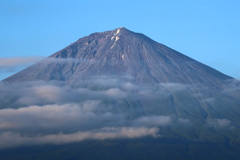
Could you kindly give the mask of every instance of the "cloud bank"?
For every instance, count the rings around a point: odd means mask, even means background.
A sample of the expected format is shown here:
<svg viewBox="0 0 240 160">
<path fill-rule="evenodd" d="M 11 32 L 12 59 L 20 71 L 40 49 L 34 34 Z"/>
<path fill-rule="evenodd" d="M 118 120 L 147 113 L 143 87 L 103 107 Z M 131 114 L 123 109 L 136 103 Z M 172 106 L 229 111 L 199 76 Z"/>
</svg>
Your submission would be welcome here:
<svg viewBox="0 0 240 160">
<path fill-rule="evenodd" d="M 104 113 L 96 113 L 96 107 L 99 107 L 99 101 L 86 101 L 86 102 L 75 104 L 54 105 L 38 106 L 32 106 L 15 109 L 0 109 L 0 142 L 1 140 L 0 148 L 14 147 L 18 146 L 27 145 L 52 144 L 59 144 L 75 142 L 90 139 L 100 140 L 122 138 L 138 138 L 148 136 L 157 137 L 161 136 L 158 133 L 159 129 L 158 126 L 165 126 L 171 124 L 171 118 L 167 116 L 159 116 L 138 118 L 130 122 L 123 114 L 116 114 L 108 112 Z"/>
<path fill-rule="evenodd" d="M 119 77 L 113 76 L 96 76 L 80 81 L 81 86 L 68 86 L 61 82 L 52 81 L 48 82 L 41 81 L 17 83 L 12 83 L 0 82 L 0 148 L 16 147 L 26 145 L 59 144 L 77 142 L 90 139 L 97 140 L 128 138 L 139 138 L 149 136 L 157 138 L 162 136 L 161 129 L 174 126 L 181 128 L 195 127 L 190 119 L 181 117 L 175 114 L 157 113 L 157 111 L 162 109 L 160 103 L 166 99 L 171 99 L 173 94 L 178 94 L 184 91 L 189 90 L 194 93 L 202 93 L 198 91 L 207 89 L 198 85 L 193 86 L 174 83 L 164 83 L 151 86 L 138 85 L 131 82 L 132 78 L 131 76 L 124 75 Z M 222 119 L 207 119 L 205 123 L 208 128 L 228 128 L 233 125 L 232 121 L 223 117 Z M 210 104 L 216 101 L 214 97 L 207 97 L 202 94 L 195 94 L 197 98 L 202 99 L 202 103 Z M 151 111 L 151 106 L 157 106 L 157 110 Z M 146 103 L 144 109 L 139 102 Z M 236 87 L 236 84 L 230 84 Z"/>
<path fill-rule="evenodd" d="M 140 115 L 130 118 L 130 112 L 120 108 L 125 99 L 135 100 L 139 98 L 157 97 L 160 94 L 167 96 L 162 87 L 152 87 L 135 85 L 129 82 L 125 82 L 113 77 L 95 77 L 91 80 L 81 82 L 85 85 L 89 84 L 106 87 L 102 90 L 96 90 L 83 87 L 74 88 L 66 85 L 61 82 L 48 82 L 38 81 L 34 82 L 14 83 L 10 84 L 5 82 L 0 82 L 0 99 L 1 103 L 0 108 L 0 148 L 16 147 L 26 145 L 57 144 L 76 142 L 89 139 L 101 140 L 105 139 L 128 138 L 139 138 L 147 136 L 155 137 L 159 137 L 159 127 L 164 127 L 172 124 L 172 116 L 164 116 L 150 115 L 148 116 Z"/>
<path fill-rule="evenodd" d="M 66 134 L 62 133 L 54 134 L 41 135 L 41 134 L 33 136 L 29 136 L 23 135 L 17 132 L 4 132 L 0 134 L 0 149 L 2 148 L 17 147 L 17 146 L 30 145 L 53 144 L 62 144 L 74 142 L 78 142 L 84 140 L 92 139 L 93 140 L 115 139 L 124 138 L 138 138 L 146 136 L 159 137 L 159 135 L 157 135 L 158 129 L 159 128 L 148 128 L 140 127 L 142 128 L 128 127 L 123 127 L 117 128 L 113 127 L 111 128 L 105 128 L 107 127 L 96 130 L 90 131 L 81 131 L 74 133 Z"/>
</svg>

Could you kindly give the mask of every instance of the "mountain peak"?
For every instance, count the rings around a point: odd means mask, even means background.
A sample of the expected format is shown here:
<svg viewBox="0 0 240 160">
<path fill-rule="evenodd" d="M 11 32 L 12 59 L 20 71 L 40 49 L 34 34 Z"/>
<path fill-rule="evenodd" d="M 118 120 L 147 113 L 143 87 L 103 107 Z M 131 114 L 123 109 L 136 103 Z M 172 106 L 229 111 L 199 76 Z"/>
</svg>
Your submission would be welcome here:
<svg viewBox="0 0 240 160">
<path fill-rule="evenodd" d="M 120 27 L 118 28 L 117 28 L 111 31 L 116 35 L 119 34 L 123 35 L 121 34 L 124 34 L 134 33 L 135 32 L 131 31 L 124 27 Z"/>
<path fill-rule="evenodd" d="M 204 83 L 213 87 L 220 86 L 223 80 L 230 79 L 232 78 L 225 75 L 172 49 L 165 46 L 152 40 L 145 35 L 133 32 L 123 27 L 122 27 L 109 31 L 95 33 L 82 38 L 63 49 L 55 53 L 48 58 L 8 78 L 4 81 L 20 81 L 43 80 L 57 80 L 64 81 L 70 84 L 78 83 L 80 78 L 91 75 L 97 76 L 108 75 L 121 75 L 125 74 L 130 75 L 133 79 L 134 83 L 141 84 L 172 83 L 184 83 L 182 84 Z M 56 58 L 67 59 L 75 59 L 72 61 L 57 61 Z M 49 60 L 50 57 L 56 59 L 54 62 Z"/>
<path fill-rule="evenodd" d="M 127 28 L 123 27 L 119 27 L 119 28 L 114 29 L 117 30 L 119 29 L 122 30 L 128 30 L 129 31 Z"/>
</svg>

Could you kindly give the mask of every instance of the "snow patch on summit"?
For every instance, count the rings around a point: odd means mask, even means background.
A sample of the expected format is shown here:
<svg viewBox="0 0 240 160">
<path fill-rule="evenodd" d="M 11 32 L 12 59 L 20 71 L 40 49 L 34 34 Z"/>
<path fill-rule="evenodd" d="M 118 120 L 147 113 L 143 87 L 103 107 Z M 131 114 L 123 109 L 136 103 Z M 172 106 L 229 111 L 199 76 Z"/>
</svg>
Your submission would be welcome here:
<svg viewBox="0 0 240 160">
<path fill-rule="evenodd" d="M 120 33 L 120 29 L 119 28 L 115 34 L 114 32 L 114 34 L 111 38 L 112 41 L 114 39 L 116 35 Z M 118 39 L 119 39 L 118 35 L 116 38 L 118 37 Z M 115 41 L 116 41 L 116 40 L 115 39 Z"/>
<path fill-rule="evenodd" d="M 116 33 L 113 35 L 116 35 L 120 33 L 120 29 L 118 29 Z"/>
<path fill-rule="evenodd" d="M 116 42 L 121 38 L 118 36 L 116 36 L 114 43 L 111 47 L 111 49 L 115 46 Z"/>
</svg>

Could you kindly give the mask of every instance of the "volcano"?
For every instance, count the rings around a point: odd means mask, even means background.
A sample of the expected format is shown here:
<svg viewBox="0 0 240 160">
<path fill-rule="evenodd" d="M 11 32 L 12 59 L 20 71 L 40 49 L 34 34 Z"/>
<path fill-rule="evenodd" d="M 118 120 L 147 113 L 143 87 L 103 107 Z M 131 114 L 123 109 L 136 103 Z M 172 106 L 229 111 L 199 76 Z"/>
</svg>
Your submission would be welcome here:
<svg viewBox="0 0 240 160">
<path fill-rule="evenodd" d="M 233 78 L 223 74 L 216 70 L 201 63 L 149 38 L 141 33 L 135 33 L 123 27 L 113 30 L 100 33 L 94 33 L 80 39 L 45 59 L 4 80 L 4 81 L 13 83 L 20 82 L 41 80 L 46 81 L 61 81 L 71 86 L 78 87 L 86 87 L 101 90 L 109 89 L 104 86 L 95 86 L 92 84 L 81 83 L 92 78 L 100 77 L 104 77 L 104 80 L 113 77 L 129 82 L 134 85 L 157 88 L 155 90 L 161 90 L 164 94 L 160 94 L 153 98 L 150 96 L 139 99 L 131 99 L 125 98 L 118 107 L 119 110 L 128 110 L 132 114 L 137 116 L 152 115 L 173 115 L 179 118 L 189 118 L 203 125 L 206 119 L 225 119 L 233 121 L 236 125 L 240 125 L 240 97 L 238 92 L 234 92 L 227 90 L 232 81 L 236 81 Z M 132 108 L 140 108 L 137 113 L 132 113 Z"/>
<path fill-rule="evenodd" d="M 51 80 L 64 81 L 71 85 L 77 84 L 79 80 L 87 76 L 95 75 L 129 75 L 134 78 L 133 82 L 139 84 L 173 83 L 191 84 L 202 83 L 211 87 L 220 88 L 224 80 L 234 79 L 217 71 L 186 56 L 174 50 L 156 42 L 142 34 L 132 32 L 125 28 L 119 28 L 112 31 L 91 34 L 90 36 L 84 37 L 72 44 L 38 63 L 33 65 L 22 71 L 4 80 L 10 82 L 17 82 L 39 80 L 49 81 Z M 69 60 L 67 63 L 60 60 Z M 72 62 L 71 59 L 75 59 Z M 58 62 L 53 60 L 59 60 Z"/>
<path fill-rule="evenodd" d="M 240 136 L 240 85 L 239 81 L 197 61 L 181 53 L 155 41 L 140 33 L 133 32 L 123 27 L 114 30 L 98 33 L 94 33 L 88 36 L 81 38 L 63 49 L 17 73 L 3 80 L 3 84 L 15 84 L 42 81 L 40 82 L 60 83 L 72 89 L 84 92 L 78 95 L 69 96 L 69 99 L 79 102 L 95 100 L 99 102 L 101 109 L 96 109 L 94 113 L 101 114 L 109 113 L 124 116 L 124 124 L 138 126 L 144 125 L 149 126 L 158 126 L 161 137 L 172 139 L 179 139 L 219 143 L 235 144 L 239 142 Z M 42 105 L 55 103 L 45 96 L 45 99 L 41 100 Z M 23 98 L 18 99 L 14 97 L 11 101 L 18 102 L 22 102 Z M 48 96 L 53 98 L 53 94 L 62 95 L 62 93 L 51 92 Z M 113 126 L 110 119 L 107 124 Z M 116 125 L 120 125 L 119 121 Z"/>
</svg>

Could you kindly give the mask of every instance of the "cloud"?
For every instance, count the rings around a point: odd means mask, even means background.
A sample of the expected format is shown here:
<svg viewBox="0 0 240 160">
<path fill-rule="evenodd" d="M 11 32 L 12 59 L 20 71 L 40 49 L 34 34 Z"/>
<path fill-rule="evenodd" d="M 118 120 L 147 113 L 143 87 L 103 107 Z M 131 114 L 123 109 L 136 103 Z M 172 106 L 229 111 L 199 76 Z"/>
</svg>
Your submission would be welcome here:
<svg viewBox="0 0 240 160">
<path fill-rule="evenodd" d="M 53 81 L 49 82 L 39 81 L 16 83 L 10 84 L 6 82 L 0 82 L 0 101 L 2 102 L 2 106 L 0 108 L 6 108 L 10 103 L 16 107 L 28 106 L 33 105 L 57 104 L 61 104 L 73 102 L 81 102 L 85 100 L 121 100 L 125 98 L 132 100 L 143 99 L 148 100 L 161 98 L 165 98 L 171 94 L 169 91 L 164 88 L 164 84 L 152 86 L 137 85 L 127 81 L 125 81 L 124 77 L 117 78 L 115 77 L 109 77 L 109 79 L 105 81 L 105 77 L 98 77 L 92 78 L 78 82 L 83 86 L 74 87 L 68 86 L 61 82 Z M 92 87 L 85 87 L 90 86 Z"/>
<path fill-rule="evenodd" d="M 89 130 L 99 128 L 103 126 L 113 126 L 117 124 L 117 121 L 120 121 L 123 117 L 120 115 L 109 112 L 100 113 L 96 113 L 100 106 L 98 101 L 87 101 L 77 104 L 52 105 L 40 106 L 33 106 L 25 107 L 17 109 L 4 109 L 0 110 L 0 131 L 10 130 L 14 130 L 19 132 L 44 133 L 48 132 L 49 130 L 52 132 L 74 132 L 80 130 Z"/>
<path fill-rule="evenodd" d="M 212 98 L 208 98 L 201 100 L 204 102 L 209 103 L 213 103 L 217 100 L 215 98 L 211 97 Z"/>
<path fill-rule="evenodd" d="M 191 126 L 192 124 L 190 120 L 188 119 L 178 118 L 177 121 L 179 124 L 186 126 Z"/>
<path fill-rule="evenodd" d="M 56 57 L 58 58 L 52 57 L 46 57 L 48 58 L 44 59 L 44 63 L 60 63 L 58 64 L 62 63 L 60 64 L 66 63 L 68 64 L 73 62 L 75 63 L 79 62 L 84 63 L 84 62 L 93 63 L 96 61 L 92 59 L 76 58 L 62 58 Z"/>
<path fill-rule="evenodd" d="M 173 90 L 174 92 L 181 91 L 185 89 L 189 88 L 189 85 L 186 85 L 178 83 L 162 83 L 158 85 L 162 86 L 165 87 L 165 88 Z M 193 87 L 192 85 L 191 87 Z"/>
<path fill-rule="evenodd" d="M 134 126 L 146 126 L 150 127 L 157 126 L 166 126 L 171 124 L 172 120 L 170 116 L 150 116 L 146 117 L 142 117 L 137 119 L 133 121 Z"/>
<path fill-rule="evenodd" d="M 128 127 L 124 127 L 116 128 L 114 127 L 110 128 L 107 127 L 92 131 L 79 132 L 67 134 L 61 133 L 56 134 L 40 135 L 32 136 L 28 136 L 13 132 L 4 132 L 0 134 L 0 148 L 6 148 L 19 146 L 30 145 L 52 144 L 62 144 L 74 142 L 77 142 L 89 139 L 96 140 L 112 139 L 127 138 L 138 138 L 147 136 L 158 137 L 159 137 L 158 132 L 158 128 L 146 128 L 142 127 L 140 128 Z"/>
<path fill-rule="evenodd" d="M 28 82 L 11 84 L 3 82 L 0 82 L 0 89 L 1 87 L 0 94 L 1 108 L 5 108 L 9 107 L 10 103 L 15 107 L 18 107 L 34 105 L 57 104 L 62 104 L 74 102 L 81 102 L 85 100 L 107 100 L 112 99 L 116 100 L 124 98 L 131 96 L 127 91 L 122 90 L 118 88 L 111 88 L 104 90 L 94 90 L 86 88 L 71 88 L 70 86 L 66 86 L 61 83 L 55 82 L 51 82 L 47 83 L 42 81 L 35 82 Z"/>
<path fill-rule="evenodd" d="M 230 126 L 232 122 L 230 120 L 226 119 L 222 118 L 224 119 L 209 119 L 207 120 L 207 124 L 215 128 L 220 128 L 229 127 Z"/>
<path fill-rule="evenodd" d="M 158 137 L 161 129 L 171 127 L 194 127 L 191 121 L 173 113 L 167 113 L 160 110 L 165 108 L 160 106 L 161 100 L 168 97 L 170 101 L 174 93 L 178 94 L 181 90 L 185 93 L 190 90 L 194 94 L 206 89 L 197 85 L 187 85 L 175 83 L 163 83 L 150 86 L 134 84 L 132 76 L 126 75 L 117 76 L 113 75 L 111 76 L 96 76 L 85 79 L 79 81 L 80 86 L 73 86 L 67 85 L 63 82 L 51 81 L 50 82 L 38 81 L 15 83 L 0 82 L 0 148 L 13 147 L 24 145 L 51 144 L 58 144 L 76 142 L 88 139 L 103 139 L 126 138 L 138 138 L 146 136 Z M 232 125 L 231 121 L 227 119 L 209 119 L 205 122 L 210 126 L 224 128 Z M 197 97 L 207 104 L 213 101 L 213 98 L 206 99 L 203 95 L 196 94 Z M 158 113 L 153 112 L 155 108 L 159 109 Z M 146 104 L 143 108 L 141 103 L 141 101 Z"/>
<path fill-rule="evenodd" d="M 225 83 L 223 87 L 224 90 L 221 92 L 226 93 L 227 93 L 236 99 L 238 99 L 240 102 L 240 81 L 236 79 L 233 79 L 225 81 Z"/>
<path fill-rule="evenodd" d="M 166 116 L 154 117 L 146 117 L 137 119 L 130 121 L 127 119 L 126 115 L 122 114 L 108 112 L 98 113 L 100 102 L 98 101 L 83 101 L 85 102 L 74 104 L 55 105 L 35 106 L 24 107 L 17 109 L 8 108 L 8 109 L 0 109 L 0 142 L 1 140 L 0 148 L 5 148 L 26 145 L 51 144 L 59 144 L 75 142 L 90 139 L 101 140 L 105 139 L 126 138 L 138 138 L 147 136 L 158 137 L 158 126 L 164 126 L 171 123 L 171 118 Z"/>
<path fill-rule="evenodd" d="M 11 72 L 15 71 L 15 70 L 20 68 L 25 67 L 38 61 L 42 59 L 43 59 L 43 57 L 37 56 L 35 57 L 21 57 L 5 58 L 0 58 L 0 71 Z"/>
<path fill-rule="evenodd" d="M 36 134 L 40 133 L 57 132 L 75 132 L 81 130 L 91 130 L 98 129 L 104 127 L 120 127 L 124 126 L 141 127 L 151 127 L 166 126 L 171 124 L 172 120 L 170 116 L 147 116 L 134 119 L 129 121 L 126 113 L 114 113 L 106 111 L 100 112 L 104 106 L 101 106 L 100 101 L 85 101 L 81 103 L 59 105 L 53 104 L 54 105 L 37 106 L 33 106 L 25 107 L 17 109 L 0 109 L 0 131 L 15 131 L 23 133 L 32 133 Z"/>
<path fill-rule="evenodd" d="M 158 137 L 158 126 L 166 126 L 171 124 L 172 120 L 170 116 L 154 116 L 136 117 L 129 121 L 129 112 L 115 107 L 126 98 L 134 99 L 143 97 L 147 95 L 161 94 L 161 89 L 157 89 L 153 87 L 135 85 L 130 82 L 123 82 L 113 77 L 106 85 L 106 89 L 100 90 L 95 90 L 87 88 L 75 88 L 68 86 L 61 82 L 48 82 L 38 81 L 34 82 L 14 83 L 10 84 L 5 82 L 0 82 L 0 99 L 1 103 L 0 116 L 0 137 L 1 141 L 0 148 L 14 147 L 24 145 L 49 144 L 67 143 L 76 142 L 88 139 L 138 138 L 146 136 Z M 102 77 L 93 82 L 95 85 L 102 84 Z M 148 92 L 143 94 L 144 90 Z M 109 103 L 110 100 L 114 102 Z"/>
</svg>

